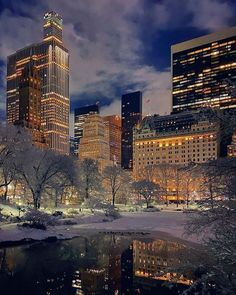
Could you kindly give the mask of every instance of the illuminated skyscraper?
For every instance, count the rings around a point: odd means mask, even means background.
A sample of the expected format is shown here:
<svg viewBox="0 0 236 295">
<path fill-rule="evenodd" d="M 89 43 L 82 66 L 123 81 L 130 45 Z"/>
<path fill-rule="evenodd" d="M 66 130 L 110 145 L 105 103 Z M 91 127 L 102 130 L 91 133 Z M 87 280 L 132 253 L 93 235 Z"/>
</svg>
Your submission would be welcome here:
<svg viewBox="0 0 236 295">
<path fill-rule="evenodd" d="M 107 166 L 113 165 L 110 159 L 109 136 L 109 130 L 102 117 L 98 114 L 92 114 L 87 116 L 84 123 L 83 128 L 83 136 L 80 140 L 79 155 L 79 159 L 84 160 L 82 159 L 89 158 L 93 159 L 98 162 L 100 171 L 101 171 Z"/>
<path fill-rule="evenodd" d="M 173 107 L 173 112 L 179 112 L 185 110 L 189 110 L 204 107 L 219 107 L 222 109 L 236 108 L 236 86 L 234 86 L 236 79 L 236 26 L 222 31 L 177 44 L 171 47 L 172 55 L 172 85 Z"/>
<path fill-rule="evenodd" d="M 132 169 L 133 167 L 133 128 L 141 121 L 142 117 L 142 93 L 139 91 L 135 92 L 122 95 L 121 107 L 122 121 L 122 132 L 121 155 L 121 164 L 122 168 L 127 169 Z"/>
<path fill-rule="evenodd" d="M 105 116 L 104 119 L 105 123 L 108 127 L 109 131 L 109 136 L 110 156 L 110 160 L 114 162 L 112 163 L 119 164 L 120 166 L 121 160 L 121 119 L 120 117 L 116 115 L 111 115 L 113 116 Z"/>
<path fill-rule="evenodd" d="M 80 140 L 83 136 L 83 127 L 86 117 L 92 114 L 99 114 L 99 105 L 97 104 L 93 104 L 95 105 L 83 106 L 85 107 L 76 108 L 74 111 L 74 131 L 75 149 L 75 154 L 77 154 L 78 156 L 79 150 L 79 146 Z"/>
<path fill-rule="evenodd" d="M 19 114 L 19 85 L 21 78 L 23 69 L 32 61 L 37 70 L 42 84 L 41 115 L 41 124 L 45 134 L 49 147 L 54 151 L 65 154 L 69 154 L 69 107 L 70 103 L 69 98 L 69 59 L 68 50 L 63 46 L 62 31 L 62 19 L 56 12 L 49 12 L 44 15 L 44 37 L 42 43 L 33 44 L 17 51 L 8 57 L 7 66 L 7 119 L 8 123 L 14 123 L 20 119 Z"/>
<path fill-rule="evenodd" d="M 25 128 L 29 131 L 32 137 L 32 141 L 34 145 L 41 148 L 46 147 L 46 143 L 43 134 L 41 124 L 41 99 L 42 95 L 41 86 L 41 80 L 38 74 L 36 67 L 35 68 L 30 62 L 24 69 L 20 78 L 19 87 L 19 120 L 14 122 L 16 125 L 20 125 Z"/>
</svg>

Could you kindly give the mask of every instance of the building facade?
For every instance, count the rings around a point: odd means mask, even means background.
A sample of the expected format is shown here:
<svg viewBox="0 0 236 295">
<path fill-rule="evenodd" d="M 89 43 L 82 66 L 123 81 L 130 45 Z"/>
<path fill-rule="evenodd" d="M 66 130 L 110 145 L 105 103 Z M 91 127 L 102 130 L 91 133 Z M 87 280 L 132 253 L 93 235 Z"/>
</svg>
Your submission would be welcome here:
<svg viewBox="0 0 236 295">
<path fill-rule="evenodd" d="M 32 64 L 28 64 L 24 69 L 20 78 L 19 85 L 19 120 L 14 122 L 15 125 L 19 125 L 26 129 L 30 132 L 32 139 L 34 145 L 39 148 L 43 148 L 47 146 L 44 136 L 41 124 L 41 99 L 42 95 L 41 86 L 41 80 L 39 76 L 36 68 Z"/>
<path fill-rule="evenodd" d="M 122 95 L 121 103 L 122 125 L 121 149 L 121 164 L 122 168 L 127 169 L 133 169 L 133 128 L 141 122 L 142 116 L 142 93 L 139 91 L 135 92 Z"/>
<path fill-rule="evenodd" d="M 90 158 L 95 160 L 98 162 L 100 171 L 101 171 L 107 166 L 109 166 L 113 163 L 110 159 L 109 136 L 109 130 L 102 117 L 98 114 L 92 114 L 87 117 L 83 125 L 83 136 L 80 140 L 79 155 L 79 159 L 82 160 L 86 158 Z"/>
<path fill-rule="evenodd" d="M 69 110 L 70 106 L 69 95 L 69 54 L 63 43 L 62 34 L 62 18 L 54 12 L 49 12 L 44 15 L 44 35 L 42 43 L 33 44 L 17 51 L 8 57 L 7 62 L 7 123 L 14 123 L 19 120 L 19 85 L 24 68 L 31 62 L 37 69 L 42 84 L 41 113 L 41 124 L 50 149 L 63 154 L 69 154 Z"/>
<path fill-rule="evenodd" d="M 232 141 L 230 145 L 228 145 L 227 149 L 227 153 L 228 157 L 236 157 L 236 134 L 235 132 L 232 136 Z"/>
<path fill-rule="evenodd" d="M 118 165 L 122 164 L 121 163 L 121 119 L 120 117 L 116 115 L 111 115 L 113 116 L 105 116 L 104 119 L 105 123 L 108 127 L 109 138 L 110 154 L 110 160 L 114 163 Z"/>
<path fill-rule="evenodd" d="M 75 154 L 79 155 L 79 148 L 80 140 L 83 136 L 83 127 L 86 117 L 92 114 L 99 114 L 99 105 L 97 104 L 93 104 L 95 105 L 83 106 L 85 107 L 76 108 L 74 111 L 74 137 L 76 146 L 75 147 Z"/>
<path fill-rule="evenodd" d="M 236 108 L 236 87 L 234 86 L 236 81 L 236 26 L 225 30 L 184 42 L 171 46 L 172 62 L 172 94 L 173 112 L 180 112 L 184 110 L 190 110 L 205 107 L 219 107 L 222 109 Z"/>
<path fill-rule="evenodd" d="M 200 113 L 182 112 L 184 113 L 161 116 L 156 115 L 145 118 L 140 126 L 134 130 L 133 145 L 134 176 L 137 177 L 142 174 L 146 167 L 152 165 L 165 164 L 185 165 L 191 162 L 200 163 L 204 163 L 211 159 L 216 159 L 219 157 L 220 147 L 219 128 L 217 123 Z"/>
</svg>

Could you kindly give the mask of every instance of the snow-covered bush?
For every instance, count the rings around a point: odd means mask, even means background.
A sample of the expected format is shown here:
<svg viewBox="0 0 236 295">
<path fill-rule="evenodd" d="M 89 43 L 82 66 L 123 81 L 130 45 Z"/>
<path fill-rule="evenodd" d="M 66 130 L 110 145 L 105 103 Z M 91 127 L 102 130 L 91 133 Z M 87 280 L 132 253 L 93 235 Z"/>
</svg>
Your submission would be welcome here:
<svg viewBox="0 0 236 295">
<path fill-rule="evenodd" d="M 2 222 L 4 219 L 4 217 L 2 213 L 1 212 L 2 212 L 2 208 L 0 208 L 0 222 Z"/>
<path fill-rule="evenodd" d="M 83 204 L 83 207 L 89 209 L 93 212 L 95 211 L 93 210 L 104 210 L 105 207 L 106 209 L 106 204 L 101 201 L 102 200 L 96 197 L 92 197 L 90 198 L 85 200 Z"/>
<path fill-rule="evenodd" d="M 58 218 L 54 216 L 53 216 L 41 211 L 32 209 L 27 212 L 24 217 L 24 220 L 29 222 L 32 224 L 37 224 L 37 225 L 41 224 L 46 226 L 49 225 L 53 226 L 57 224 L 58 222 Z"/>
<path fill-rule="evenodd" d="M 162 211 L 158 208 L 154 207 L 150 207 L 148 208 L 144 208 L 143 211 L 146 212 L 157 212 Z"/>
<path fill-rule="evenodd" d="M 60 223 L 62 225 L 73 225 L 77 224 L 77 222 L 73 220 L 69 219 L 64 219 L 66 220 L 61 220 Z"/>
<path fill-rule="evenodd" d="M 68 209 L 68 211 L 67 211 L 69 215 L 78 215 L 80 213 L 78 209 Z"/>
<path fill-rule="evenodd" d="M 107 209 L 105 211 L 105 215 L 108 217 L 110 217 L 114 219 L 117 219 L 121 217 L 120 213 L 118 212 L 114 206 L 110 205 L 109 205 Z"/>
</svg>

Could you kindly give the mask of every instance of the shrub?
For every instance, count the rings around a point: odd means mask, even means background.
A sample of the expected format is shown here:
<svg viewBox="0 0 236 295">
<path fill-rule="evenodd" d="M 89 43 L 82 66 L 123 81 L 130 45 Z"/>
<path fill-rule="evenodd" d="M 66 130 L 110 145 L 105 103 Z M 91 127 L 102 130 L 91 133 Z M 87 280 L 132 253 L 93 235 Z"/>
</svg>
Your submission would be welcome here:
<svg viewBox="0 0 236 295">
<path fill-rule="evenodd" d="M 4 217 L 2 213 L 1 212 L 3 209 L 1 207 L 0 210 L 0 222 L 4 221 L 5 218 Z"/>
<path fill-rule="evenodd" d="M 58 216 L 62 217 L 63 216 L 63 212 L 61 211 L 56 211 L 51 215 L 57 217 Z"/>
<path fill-rule="evenodd" d="M 152 206 L 153 207 L 146 208 L 142 210 L 145 212 L 157 212 L 162 211 L 160 209 Z"/>
<path fill-rule="evenodd" d="M 64 219 L 66 220 L 63 220 L 59 223 L 62 225 L 73 225 L 77 224 L 77 222 L 73 220 L 69 219 Z"/>
<path fill-rule="evenodd" d="M 32 224 L 44 225 L 45 226 L 49 225 L 53 226 L 57 224 L 58 222 L 58 218 L 54 216 L 48 214 L 44 212 L 36 210 L 29 210 L 26 214 L 25 213 L 24 220 L 29 222 Z"/>
<path fill-rule="evenodd" d="M 113 207 L 115 206 L 110 206 L 110 208 L 106 209 L 105 214 L 107 217 L 110 217 L 114 219 L 117 219 L 121 217 L 120 213 Z"/>
<path fill-rule="evenodd" d="M 79 210 L 75 209 L 69 209 L 68 211 L 68 215 L 78 215 L 80 213 Z"/>
<path fill-rule="evenodd" d="M 46 226 L 43 224 L 36 223 L 32 222 L 34 223 L 24 223 L 20 226 L 28 228 L 33 228 L 42 230 L 46 230 Z"/>
</svg>

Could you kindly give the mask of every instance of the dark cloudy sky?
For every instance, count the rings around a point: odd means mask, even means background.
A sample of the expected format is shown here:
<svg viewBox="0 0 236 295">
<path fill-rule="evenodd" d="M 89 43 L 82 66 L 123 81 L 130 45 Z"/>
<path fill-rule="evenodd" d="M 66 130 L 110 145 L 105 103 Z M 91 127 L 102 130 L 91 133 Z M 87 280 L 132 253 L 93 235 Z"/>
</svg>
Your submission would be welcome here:
<svg viewBox="0 0 236 295">
<path fill-rule="evenodd" d="M 144 112 L 158 113 L 162 114 L 171 110 L 171 98 L 170 89 L 171 85 L 170 66 L 170 45 L 209 33 L 230 26 L 236 25 L 236 1 L 230 0 L 95 0 L 0 0 L 1 5 L 0 16 L 0 110 L 5 111 L 5 89 L 6 57 L 14 51 L 31 43 L 37 42 L 42 39 L 42 30 L 43 14 L 47 11 L 55 10 L 64 18 L 64 42 L 70 51 L 70 83 L 71 111 L 75 107 L 98 101 L 103 105 L 102 112 L 107 114 L 120 113 L 120 98 L 122 93 L 134 90 L 144 91 Z M 149 104 L 145 103 L 148 98 L 151 102 Z"/>
</svg>

